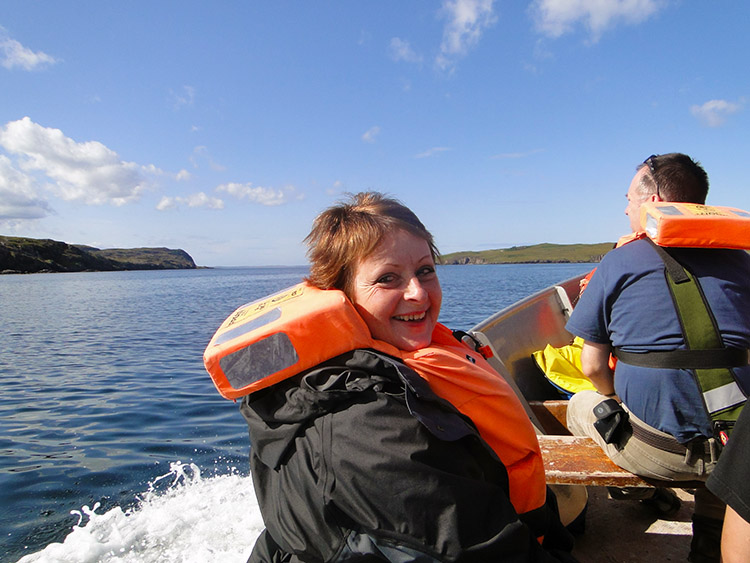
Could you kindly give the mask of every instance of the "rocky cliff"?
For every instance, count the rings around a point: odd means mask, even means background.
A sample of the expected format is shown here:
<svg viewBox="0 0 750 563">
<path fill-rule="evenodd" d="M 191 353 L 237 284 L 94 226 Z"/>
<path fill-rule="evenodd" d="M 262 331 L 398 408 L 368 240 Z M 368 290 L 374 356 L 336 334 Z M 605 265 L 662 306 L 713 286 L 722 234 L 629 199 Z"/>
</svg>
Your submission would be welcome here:
<svg viewBox="0 0 750 563">
<path fill-rule="evenodd" d="M 83 271 L 147 270 L 156 269 L 195 269 L 196 265 L 188 253 L 183 250 L 162 248 L 102 249 L 78 245 L 73 245 L 48 239 L 33 239 L 29 238 L 0 236 L 0 273 L 78 272 Z"/>
</svg>

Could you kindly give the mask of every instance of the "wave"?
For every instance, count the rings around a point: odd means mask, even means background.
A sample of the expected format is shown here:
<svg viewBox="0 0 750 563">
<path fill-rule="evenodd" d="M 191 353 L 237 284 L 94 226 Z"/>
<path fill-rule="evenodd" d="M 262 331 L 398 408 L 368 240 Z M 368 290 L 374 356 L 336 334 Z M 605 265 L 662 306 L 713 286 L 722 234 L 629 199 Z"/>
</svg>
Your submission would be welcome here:
<svg viewBox="0 0 750 563">
<path fill-rule="evenodd" d="M 203 478 L 196 464 L 184 464 L 179 461 L 170 463 L 170 472 L 151 481 L 134 508 L 125 511 L 119 506 L 99 514 L 100 503 L 70 512 L 80 519 L 62 543 L 53 543 L 38 552 L 24 556 L 17 563 L 153 563 L 169 561 L 178 561 L 186 563 L 238 563 L 246 561 L 258 536 L 264 527 L 250 477 L 233 474 Z"/>
</svg>

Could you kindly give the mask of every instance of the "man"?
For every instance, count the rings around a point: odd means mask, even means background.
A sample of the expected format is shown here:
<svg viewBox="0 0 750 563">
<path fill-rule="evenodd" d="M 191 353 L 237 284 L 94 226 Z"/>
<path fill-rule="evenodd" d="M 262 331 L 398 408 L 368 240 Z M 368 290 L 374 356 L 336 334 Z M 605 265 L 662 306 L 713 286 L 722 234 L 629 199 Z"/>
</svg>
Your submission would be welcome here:
<svg viewBox="0 0 750 563">
<path fill-rule="evenodd" d="M 581 359 L 584 372 L 598 390 L 575 394 L 568 407 L 568 426 L 572 433 L 592 437 L 616 464 L 638 475 L 667 480 L 705 480 L 715 465 L 720 447 L 693 370 L 633 365 L 619 359 L 614 374 L 608 365 L 612 349 L 643 355 L 686 348 L 682 327 L 665 275 L 665 263 L 654 245 L 647 239 L 634 237 L 633 241 L 618 247 L 605 256 L 587 286 L 566 327 L 571 333 L 584 339 Z M 745 251 L 705 248 L 674 248 L 668 253 L 697 278 L 717 324 L 723 344 L 728 348 L 750 349 L 750 257 Z M 673 153 L 650 157 L 639 166 L 627 192 L 628 205 L 625 210 L 633 232 L 640 230 L 640 207 L 644 202 L 677 201 L 704 204 L 708 189 L 708 177 L 700 165 L 684 154 Z M 697 563 L 719 560 L 719 541 L 724 508 L 722 504 L 706 490 L 696 492 L 690 560 Z M 731 367 L 744 395 L 750 388 L 750 366 Z"/>
</svg>

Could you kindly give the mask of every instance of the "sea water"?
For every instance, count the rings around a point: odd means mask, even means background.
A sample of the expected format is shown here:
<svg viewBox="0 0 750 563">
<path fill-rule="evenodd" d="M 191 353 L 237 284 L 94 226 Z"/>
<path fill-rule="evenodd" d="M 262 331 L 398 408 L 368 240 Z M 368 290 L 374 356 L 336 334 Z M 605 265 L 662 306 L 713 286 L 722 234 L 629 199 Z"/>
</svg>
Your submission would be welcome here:
<svg viewBox="0 0 750 563">
<path fill-rule="evenodd" d="M 282 268 L 226 268 L 183 271 L 113 272 L 0 276 L 0 562 L 222 562 L 245 562 L 263 526 L 248 469 L 249 440 L 237 405 L 220 397 L 202 366 L 202 353 L 216 328 L 237 307 L 299 282 L 308 270 L 303 267 Z M 585 263 L 526 265 L 439 266 L 444 295 L 440 321 L 453 328 L 468 329 L 491 314 L 544 287 L 592 269 Z"/>
</svg>

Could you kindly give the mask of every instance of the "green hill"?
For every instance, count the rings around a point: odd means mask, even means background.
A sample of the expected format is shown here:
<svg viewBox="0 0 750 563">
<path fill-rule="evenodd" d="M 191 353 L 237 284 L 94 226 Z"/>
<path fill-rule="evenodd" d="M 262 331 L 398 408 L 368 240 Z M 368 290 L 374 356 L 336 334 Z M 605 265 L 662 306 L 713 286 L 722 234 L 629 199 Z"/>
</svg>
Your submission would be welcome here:
<svg viewBox="0 0 750 563">
<path fill-rule="evenodd" d="M 183 250 L 162 248 L 109 249 L 104 250 L 86 246 L 69 244 L 48 239 L 0 236 L 0 273 L 78 272 L 85 271 L 147 270 L 156 269 L 195 269 L 196 265 L 188 253 Z"/>
<path fill-rule="evenodd" d="M 599 262 L 604 255 L 613 248 L 614 243 L 607 242 L 594 244 L 572 244 L 566 245 L 545 243 L 527 246 L 515 246 L 510 248 L 481 251 L 466 251 L 447 254 L 441 257 L 441 264 L 450 265 L 479 264 L 541 263 L 580 263 Z"/>
</svg>

